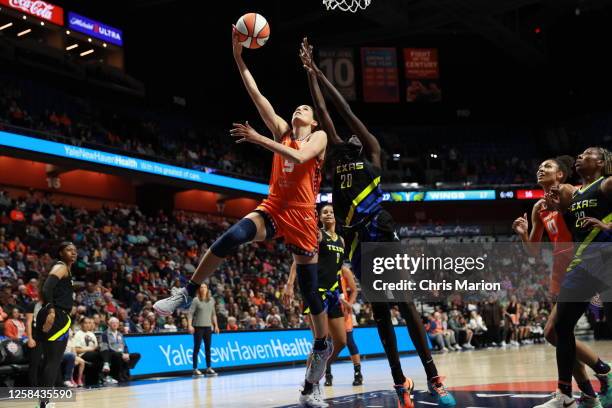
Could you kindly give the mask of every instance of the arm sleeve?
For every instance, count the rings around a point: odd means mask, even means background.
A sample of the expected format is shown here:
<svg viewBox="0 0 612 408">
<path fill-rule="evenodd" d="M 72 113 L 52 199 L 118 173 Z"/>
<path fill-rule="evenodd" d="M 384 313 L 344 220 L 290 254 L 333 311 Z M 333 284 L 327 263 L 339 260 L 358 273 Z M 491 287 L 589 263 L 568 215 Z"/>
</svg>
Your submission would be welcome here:
<svg viewBox="0 0 612 408">
<path fill-rule="evenodd" d="M 53 293 L 56 286 L 59 281 L 59 279 L 57 276 L 50 274 L 46 280 L 43 286 L 42 292 L 45 303 L 53 305 Z"/>
</svg>

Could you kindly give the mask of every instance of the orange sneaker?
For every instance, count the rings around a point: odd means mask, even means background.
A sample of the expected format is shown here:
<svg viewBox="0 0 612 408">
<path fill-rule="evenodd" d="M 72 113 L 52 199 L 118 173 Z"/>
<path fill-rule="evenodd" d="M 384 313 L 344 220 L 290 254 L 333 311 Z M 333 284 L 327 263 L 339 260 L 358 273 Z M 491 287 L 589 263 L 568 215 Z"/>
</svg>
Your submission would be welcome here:
<svg viewBox="0 0 612 408">
<path fill-rule="evenodd" d="M 411 378 L 407 378 L 404 384 L 400 385 L 395 385 L 394 387 L 398 397 L 398 408 L 414 408 L 414 403 L 412 399 L 412 392 L 414 388 L 414 384 Z"/>
</svg>

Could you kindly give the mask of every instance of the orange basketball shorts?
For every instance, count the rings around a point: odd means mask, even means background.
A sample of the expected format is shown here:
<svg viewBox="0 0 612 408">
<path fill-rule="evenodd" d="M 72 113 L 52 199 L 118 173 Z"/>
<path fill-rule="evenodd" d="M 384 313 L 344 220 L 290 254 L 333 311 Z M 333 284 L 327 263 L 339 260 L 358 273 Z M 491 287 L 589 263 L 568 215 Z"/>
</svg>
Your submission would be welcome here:
<svg viewBox="0 0 612 408">
<path fill-rule="evenodd" d="M 275 229 L 273 238 L 283 238 L 288 249 L 298 255 L 313 256 L 317 254 L 318 250 L 318 225 L 315 205 L 310 205 L 298 203 L 288 203 L 283 201 L 264 199 L 261 203 L 255 210 L 268 219 Z"/>
</svg>

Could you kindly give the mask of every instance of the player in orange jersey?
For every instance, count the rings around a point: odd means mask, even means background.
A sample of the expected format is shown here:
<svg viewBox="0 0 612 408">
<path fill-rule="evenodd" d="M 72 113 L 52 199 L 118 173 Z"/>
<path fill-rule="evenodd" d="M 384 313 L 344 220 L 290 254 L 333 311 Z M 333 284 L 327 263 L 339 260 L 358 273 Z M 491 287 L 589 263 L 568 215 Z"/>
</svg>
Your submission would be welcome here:
<svg viewBox="0 0 612 408">
<path fill-rule="evenodd" d="M 321 179 L 321 170 L 328 138 L 323 130 L 318 130 L 312 106 L 302 105 L 295 110 L 290 124 L 277 115 L 271 104 L 260 92 L 254 79 L 242 58 L 242 49 L 234 27 L 232 38 L 234 58 L 245 86 L 261 117 L 275 138 L 271 139 L 258 134 L 249 124 L 235 124 L 230 134 L 238 138 L 236 143 L 249 142 L 262 146 L 274 153 L 269 195 L 258 207 L 233 226 L 213 243 L 200 262 L 193 276 L 185 288 L 174 290 L 171 296 L 155 303 L 154 308 L 160 316 L 172 314 L 179 307 L 187 307 L 202 282 L 214 273 L 228 255 L 234 252 L 239 245 L 254 241 L 260 241 L 283 237 L 288 248 L 292 251 L 297 267 L 297 276 L 302 297 L 309 302 L 315 335 L 311 362 L 306 375 L 306 383 L 315 384 L 323 377 L 327 360 L 331 356 L 332 347 L 326 340 L 328 335 L 327 316 L 318 292 L 317 273 L 318 225 L 315 205 Z M 312 390 L 305 390 L 307 396 L 312 394 Z"/>
<path fill-rule="evenodd" d="M 531 216 L 532 228 L 530 232 L 526 213 L 515 220 L 512 226 L 514 230 L 520 237 L 529 253 L 533 255 L 540 254 L 540 244 L 545 230 L 553 247 L 553 266 L 549 291 L 555 297 L 559 294 L 560 286 L 574 254 L 573 237 L 566 224 L 562 213 L 548 208 L 544 199 L 540 199 L 533 207 Z M 577 360 L 574 366 L 573 375 L 578 385 L 587 398 L 595 395 L 585 368 L 585 364 L 593 369 L 601 385 L 600 394 L 604 396 L 611 392 L 608 386 L 608 376 L 611 368 L 605 363 L 583 342 L 576 340 L 576 346 Z M 574 159 L 569 156 L 561 156 L 556 158 L 546 160 L 540 164 L 537 173 L 537 181 L 546 193 L 566 182 L 567 178 L 571 175 Z M 545 337 L 550 344 L 556 345 L 557 340 L 554 325 L 557 314 L 556 304 L 552 309 L 544 331 Z M 566 185 L 569 189 L 575 187 Z"/>
</svg>

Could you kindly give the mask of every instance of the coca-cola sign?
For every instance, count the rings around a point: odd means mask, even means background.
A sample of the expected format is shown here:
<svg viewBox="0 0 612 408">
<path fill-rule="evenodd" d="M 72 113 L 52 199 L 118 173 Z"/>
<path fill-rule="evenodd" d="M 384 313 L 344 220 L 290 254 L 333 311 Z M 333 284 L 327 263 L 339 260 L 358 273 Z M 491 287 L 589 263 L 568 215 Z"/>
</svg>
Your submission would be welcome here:
<svg viewBox="0 0 612 408">
<path fill-rule="evenodd" d="M 63 26 L 64 24 L 64 11 L 62 7 L 40 0 L 0 0 L 0 4 L 7 6 L 42 20 L 46 20 L 55 24 Z"/>
</svg>

